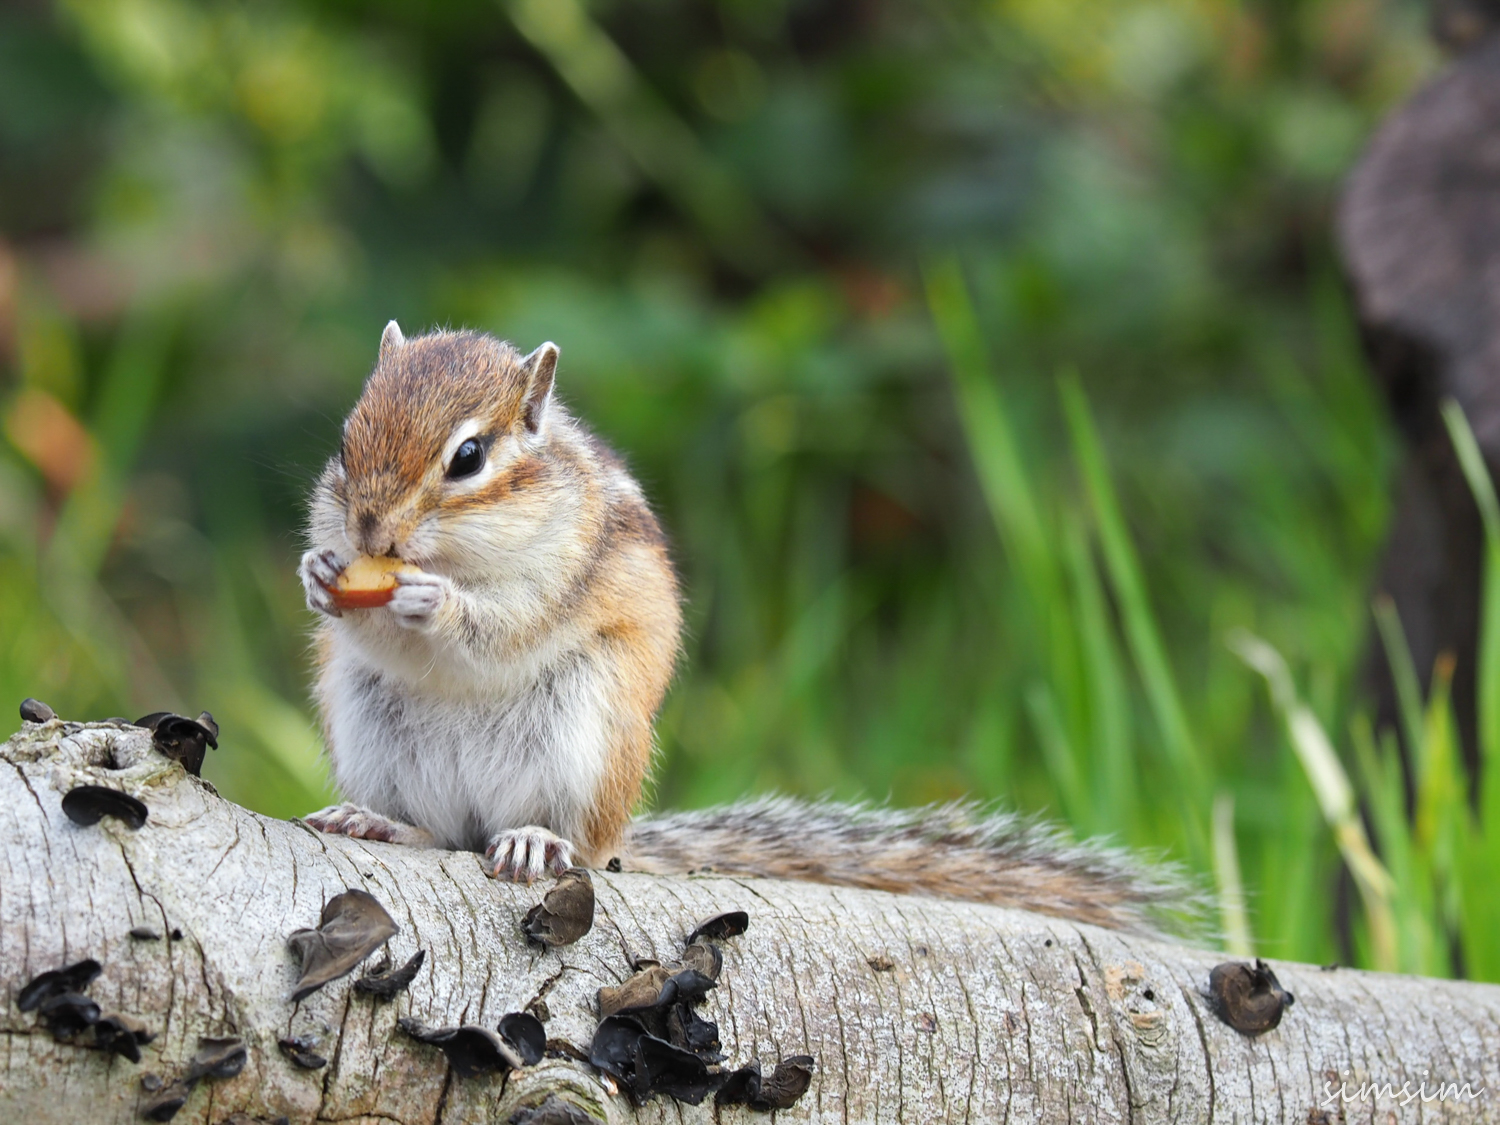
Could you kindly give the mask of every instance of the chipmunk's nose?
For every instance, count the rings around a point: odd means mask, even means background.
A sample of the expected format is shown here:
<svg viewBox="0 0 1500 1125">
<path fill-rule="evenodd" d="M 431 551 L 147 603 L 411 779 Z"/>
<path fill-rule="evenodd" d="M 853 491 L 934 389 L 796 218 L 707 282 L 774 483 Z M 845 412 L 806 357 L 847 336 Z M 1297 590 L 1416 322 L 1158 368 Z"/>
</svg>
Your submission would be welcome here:
<svg viewBox="0 0 1500 1125">
<path fill-rule="evenodd" d="M 372 510 L 362 510 L 353 517 L 349 537 L 362 553 L 372 557 L 379 557 L 392 553 L 395 545 L 394 537 L 386 524 Z"/>
</svg>

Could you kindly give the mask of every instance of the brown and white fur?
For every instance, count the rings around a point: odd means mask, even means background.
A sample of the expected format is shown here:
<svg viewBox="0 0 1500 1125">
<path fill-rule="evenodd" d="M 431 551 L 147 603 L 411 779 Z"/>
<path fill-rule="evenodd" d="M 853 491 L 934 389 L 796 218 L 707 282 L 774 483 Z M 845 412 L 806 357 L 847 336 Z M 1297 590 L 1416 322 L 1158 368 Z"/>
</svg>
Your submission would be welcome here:
<svg viewBox="0 0 1500 1125">
<path fill-rule="evenodd" d="M 335 779 L 349 801 L 306 818 L 318 830 L 403 843 L 485 851 L 495 875 L 527 881 L 577 862 L 596 867 L 617 856 L 626 869 L 664 873 L 709 868 L 726 873 L 775 876 L 995 903 L 1123 928 L 1146 928 L 1190 899 L 1174 869 L 1144 867 L 1122 851 L 1069 843 L 1043 824 L 965 804 L 905 812 L 773 798 L 718 809 L 629 820 L 651 764 L 654 719 L 673 671 L 681 625 L 677 586 L 661 531 L 636 484 L 617 458 L 563 409 L 551 395 L 559 350 L 549 342 L 527 356 L 484 334 L 440 332 L 406 341 L 393 321 L 382 338 L 378 362 L 345 425 L 341 453 L 330 461 L 313 491 L 309 549 L 300 570 L 309 606 L 320 614 L 317 695 Z M 388 607 L 339 612 L 326 588 L 357 553 L 396 556 L 420 569 L 402 574 Z M 457 480 L 447 475 L 457 452 L 471 437 L 486 446 L 483 468 Z"/>
<path fill-rule="evenodd" d="M 603 863 L 617 845 L 641 790 L 652 756 L 654 718 L 672 674 L 681 624 L 676 584 L 662 533 L 637 484 L 614 455 L 571 417 L 551 395 L 559 350 L 549 342 L 527 356 L 484 334 L 440 332 L 406 341 L 393 321 L 382 336 L 379 360 L 345 426 L 340 454 L 329 462 L 313 491 L 309 549 L 300 569 L 309 605 L 321 614 L 316 691 L 335 779 L 348 801 L 307 818 L 319 830 L 401 842 L 486 850 L 497 874 L 527 880 L 576 862 Z M 420 570 L 401 574 L 388 607 L 339 612 L 325 586 L 358 554 L 399 557 Z M 446 475 L 458 449 L 472 437 L 486 449 L 482 468 L 458 480 Z"/>
</svg>

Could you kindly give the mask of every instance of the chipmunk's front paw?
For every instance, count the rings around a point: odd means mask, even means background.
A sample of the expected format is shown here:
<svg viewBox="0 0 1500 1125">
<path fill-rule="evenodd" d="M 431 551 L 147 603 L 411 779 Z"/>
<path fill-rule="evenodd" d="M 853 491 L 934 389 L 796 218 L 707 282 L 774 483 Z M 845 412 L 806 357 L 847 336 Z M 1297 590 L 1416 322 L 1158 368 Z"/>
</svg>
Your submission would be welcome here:
<svg viewBox="0 0 1500 1125">
<path fill-rule="evenodd" d="M 491 861 L 491 874 L 496 878 L 519 882 L 531 883 L 549 869 L 557 875 L 572 865 L 573 844 L 546 829 L 536 826 L 528 826 L 523 828 L 501 832 L 492 837 L 485 851 L 486 858 Z"/>
<path fill-rule="evenodd" d="M 321 832 L 407 845 L 426 846 L 434 842 L 431 834 L 421 828 L 395 820 L 353 804 L 344 803 L 328 807 L 303 818 L 305 823 Z"/>
<path fill-rule="evenodd" d="M 332 550 L 310 550 L 303 555 L 298 570 L 299 576 L 303 584 L 308 608 L 331 617 L 342 617 L 342 612 L 335 604 L 332 589 L 349 560 Z"/>
<path fill-rule="evenodd" d="M 439 613 L 452 594 L 452 581 L 444 576 L 420 570 L 411 570 L 396 573 L 397 584 L 388 606 L 398 623 L 408 628 L 423 630 L 433 627 Z"/>
</svg>

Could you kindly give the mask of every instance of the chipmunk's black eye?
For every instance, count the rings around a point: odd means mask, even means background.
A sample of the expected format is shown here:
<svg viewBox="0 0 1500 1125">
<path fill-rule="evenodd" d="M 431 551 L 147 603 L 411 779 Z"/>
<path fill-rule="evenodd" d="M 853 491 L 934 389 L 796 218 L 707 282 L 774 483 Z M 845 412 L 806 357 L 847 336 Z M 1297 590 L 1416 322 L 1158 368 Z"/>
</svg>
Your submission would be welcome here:
<svg viewBox="0 0 1500 1125">
<path fill-rule="evenodd" d="M 456 451 L 447 470 L 447 475 L 451 480 L 466 477 L 478 472 L 485 460 L 485 449 L 478 440 L 472 438 L 463 442 Z"/>
</svg>

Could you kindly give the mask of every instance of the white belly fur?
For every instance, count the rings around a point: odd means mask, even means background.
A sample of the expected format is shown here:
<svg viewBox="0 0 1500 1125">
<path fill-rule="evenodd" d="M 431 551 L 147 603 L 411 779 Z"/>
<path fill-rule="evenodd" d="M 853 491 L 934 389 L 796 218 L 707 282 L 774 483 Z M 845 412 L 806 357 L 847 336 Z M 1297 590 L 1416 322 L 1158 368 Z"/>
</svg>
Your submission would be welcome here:
<svg viewBox="0 0 1500 1125">
<path fill-rule="evenodd" d="M 501 697 L 482 700 L 423 691 L 371 666 L 343 646 L 325 671 L 323 699 L 336 781 L 349 801 L 431 831 L 441 847 L 479 849 L 497 832 L 532 825 L 545 827 L 567 839 L 578 839 L 604 769 L 607 744 L 607 696 L 605 680 L 582 653 L 565 654 L 530 672 Z"/>
</svg>

